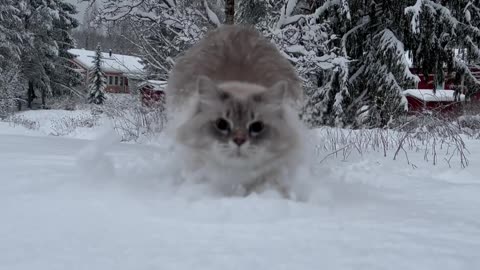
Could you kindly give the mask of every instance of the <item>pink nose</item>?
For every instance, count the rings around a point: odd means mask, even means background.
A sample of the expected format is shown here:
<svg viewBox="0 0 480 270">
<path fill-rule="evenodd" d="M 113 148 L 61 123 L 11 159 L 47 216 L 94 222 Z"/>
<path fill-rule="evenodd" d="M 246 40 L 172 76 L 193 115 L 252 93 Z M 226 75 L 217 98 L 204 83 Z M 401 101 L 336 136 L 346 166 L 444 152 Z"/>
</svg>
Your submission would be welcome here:
<svg viewBox="0 0 480 270">
<path fill-rule="evenodd" d="M 239 146 L 243 145 L 246 141 L 246 137 L 244 136 L 237 136 L 233 138 L 234 143 L 238 145 Z"/>
</svg>

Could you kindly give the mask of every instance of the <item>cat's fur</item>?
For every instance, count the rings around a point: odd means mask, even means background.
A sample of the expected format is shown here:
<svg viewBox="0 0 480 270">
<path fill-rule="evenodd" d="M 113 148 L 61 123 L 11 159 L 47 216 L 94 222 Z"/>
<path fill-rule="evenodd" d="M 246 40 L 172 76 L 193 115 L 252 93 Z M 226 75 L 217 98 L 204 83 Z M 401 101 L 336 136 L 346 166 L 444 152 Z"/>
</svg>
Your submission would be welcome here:
<svg viewBox="0 0 480 270">
<path fill-rule="evenodd" d="M 299 132 L 301 126 L 295 107 L 303 98 L 300 81 L 293 67 L 273 45 L 252 28 L 244 26 L 223 26 L 211 32 L 182 56 L 178 58 L 170 75 L 166 92 L 172 131 L 176 141 L 187 150 L 185 156 L 188 168 L 192 170 L 209 168 L 210 171 L 216 171 L 225 185 L 242 185 L 248 193 L 257 190 L 258 186 L 268 182 L 279 184 L 288 172 L 295 169 L 299 154 L 301 141 Z M 219 120 L 224 125 L 228 126 L 228 130 L 219 130 Z M 280 190 L 285 193 L 285 185 L 281 184 Z M 257 134 L 253 125 L 262 131 Z"/>
</svg>

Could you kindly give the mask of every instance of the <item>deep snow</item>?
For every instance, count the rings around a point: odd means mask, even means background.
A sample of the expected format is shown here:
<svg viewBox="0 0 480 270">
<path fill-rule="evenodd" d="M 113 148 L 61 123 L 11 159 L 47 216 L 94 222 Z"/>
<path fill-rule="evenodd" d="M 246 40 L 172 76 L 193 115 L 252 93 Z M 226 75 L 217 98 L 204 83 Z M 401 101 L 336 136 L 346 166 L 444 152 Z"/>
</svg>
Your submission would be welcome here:
<svg viewBox="0 0 480 270">
<path fill-rule="evenodd" d="M 470 166 L 465 169 L 451 168 L 442 163 L 437 166 L 424 162 L 422 153 L 410 153 L 410 159 L 416 163 L 416 169 L 401 160 L 395 161 L 378 153 L 366 154 L 362 157 L 353 155 L 346 161 L 328 159 L 314 166 L 316 174 L 306 181 L 310 192 L 307 201 L 284 200 L 272 193 L 255 195 L 245 198 L 223 196 L 214 192 L 206 185 L 176 182 L 176 173 L 181 164 L 170 152 L 168 143 L 149 145 L 121 144 L 115 134 L 103 126 L 74 133 L 70 137 L 48 136 L 47 127 L 33 131 L 0 123 L 0 269 L 44 270 L 69 269 L 299 269 L 480 269 L 480 141 L 466 141 L 470 152 Z M 100 140 L 83 140 L 94 136 L 101 135 Z M 318 163 L 324 156 L 320 156 L 312 163 Z M 42 119 L 41 125 L 49 122 Z"/>
</svg>

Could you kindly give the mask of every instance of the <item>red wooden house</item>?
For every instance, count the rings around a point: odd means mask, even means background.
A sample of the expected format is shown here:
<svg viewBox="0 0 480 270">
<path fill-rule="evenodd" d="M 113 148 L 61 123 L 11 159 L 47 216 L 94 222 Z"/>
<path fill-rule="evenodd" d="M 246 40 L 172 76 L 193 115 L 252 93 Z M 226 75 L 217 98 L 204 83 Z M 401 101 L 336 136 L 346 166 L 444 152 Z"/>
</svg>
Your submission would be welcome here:
<svg viewBox="0 0 480 270">
<path fill-rule="evenodd" d="M 130 93 L 133 88 L 134 90 L 135 85 L 139 83 L 144 75 L 144 68 L 140 58 L 127 55 L 114 54 L 110 51 L 109 53 L 102 53 L 102 69 L 106 76 L 107 82 L 106 92 L 113 93 Z M 90 79 L 90 74 L 93 67 L 93 62 L 96 52 L 82 49 L 72 49 L 68 51 L 76 57 L 71 61 L 75 69 L 84 75 L 84 82 L 87 86 Z"/>
<path fill-rule="evenodd" d="M 404 93 L 408 103 L 408 109 L 410 113 L 429 111 L 433 112 L 437 112 L 453 114 L 460 111 L 461 107 L 461 102 L 465 101 L 465 95 L 461 94 L 457 97 L 455 95 L 455 91 L 451 90 L 437 89 L 434 93 L 433 89 L 406 89 Z"/>
<path fill-rule="evenodd" d="M 405 96 L 407 100 L 409 113 L 414 113 L 427 111 L 434 112 L 438 112 L 450 114 L 460 113 L 462 103 L 466 100 L 464 92 L 457 95 L 455 89 L 460 88 L 460 89 L 465 88 L 461 85 L 456 84 L 454 77 L 454 73 L 450 75 L 446 74 L 445 82 L 441 85 L 437 85 L 436 91 L 433 91 L 434 87 L 434 74 L 429 74 L 428 76 L 424 76 L 421 71 L 415 68 L 410 68 L 411 72 L 417 75 L 420 80 L 414 89 L 408 89 L 404 91 Z M 480 69 L 471 66 L 470 70 L 480 81 Z M 473 102 L 480 100 L 480 93 L 471 97 Z"/>
</svg>

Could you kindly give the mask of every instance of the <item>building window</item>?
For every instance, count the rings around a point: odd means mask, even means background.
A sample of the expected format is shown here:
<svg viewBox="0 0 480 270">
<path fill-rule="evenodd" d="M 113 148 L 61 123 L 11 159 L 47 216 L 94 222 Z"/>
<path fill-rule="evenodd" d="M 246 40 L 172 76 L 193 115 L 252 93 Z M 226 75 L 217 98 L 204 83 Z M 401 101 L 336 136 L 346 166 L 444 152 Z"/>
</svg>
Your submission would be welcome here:
<svg viewBox="0 0 480 270">
<path fill-rule="evenodd" d="M 122 77 L 120 77 L 120 85 L 123 86 L 124 84 L 124 78 Z"/>
<path fill-rule="evenodd" d="M 115 76 L 115 85 L 118 85 L 118 76 Z"/>
<path fill-rule="evenodd" d="M 109 85 L 112 85 L 113 83 L 113 77 L 112 76 L 108 76 L 109 80 Z"/>
</svg>

